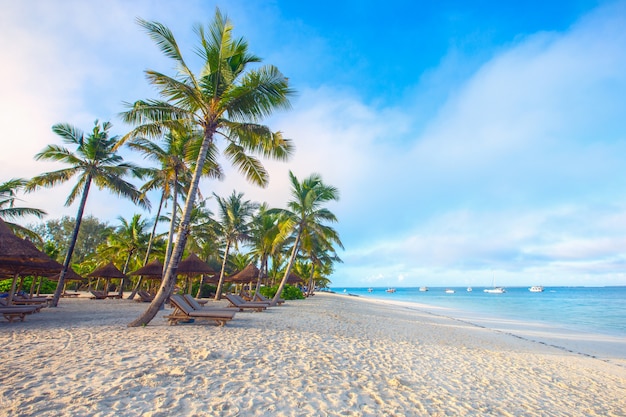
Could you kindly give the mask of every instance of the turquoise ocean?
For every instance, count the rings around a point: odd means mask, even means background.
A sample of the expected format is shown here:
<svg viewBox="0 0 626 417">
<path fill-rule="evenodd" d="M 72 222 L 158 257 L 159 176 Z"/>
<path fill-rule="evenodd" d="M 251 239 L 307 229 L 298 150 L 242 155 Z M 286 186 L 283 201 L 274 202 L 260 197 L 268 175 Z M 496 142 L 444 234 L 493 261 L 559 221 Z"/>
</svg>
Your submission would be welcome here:
<svg viewBox="0 0 626 417">
<path fill-rule="evenodd" d="M 466 287 L 447 287 L 455 293 L 446 293 L 446 288 L 431 287 L 424 293 L 418 288 L 397 288 L 395 293 L 386 292 L 387 288 L 373 287 L 370 293 L 367 288 L 333 287 L 334 292 L 367 298 L 414 303 L 441 308 L 439 314 L 461 319 L 497 319 L 517 322 L 543 327 L 547 326 L 565 329 L 574 332 L 598 334 L 626 339 L 626 286 L 615 287 L 545 287 L 543 292 L 534 293 L 529 291 L 528 287 L 507 287 L 504 294 L 490 294 L 483 291 L 485 287 L 474 287 L 470 293 Z"/>
</svg>

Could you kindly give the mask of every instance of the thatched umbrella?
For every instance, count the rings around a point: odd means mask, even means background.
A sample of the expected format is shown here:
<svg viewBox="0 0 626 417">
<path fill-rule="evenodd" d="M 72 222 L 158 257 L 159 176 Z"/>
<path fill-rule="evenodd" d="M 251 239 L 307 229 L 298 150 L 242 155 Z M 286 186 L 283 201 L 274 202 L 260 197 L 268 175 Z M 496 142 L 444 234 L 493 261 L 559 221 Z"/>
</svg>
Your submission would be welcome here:
<svg viewBox="0 0 626 417">
<path fill-rule="evenodd" d="M 157 258 L 151 262 L 133 272 L 129 273 L 128 275 L 138 276 L 142 276 L 148 279 L 161 279 L 163 274 L 163 265 Z"/>
<path fill-rule="evenodd" d="M 163 275 L 163 270 L 164 266 L 158 259 L 154 259 L 153 261 L 140 268 L 135 271 L 127 275 L 140 276 L 139 280 L 136 285 L 135 288 L 129 297 L 129 299 L 134 297 L 136 292 L 140 287 L 141 283 L 143 279 L 157 280 L 161 280 Z"/>
<path fill-rule="evenodd" d="M 286 282 L 286 283 L 294 285 L 293 284 L 305 283 L 304 282 L 306 281 L 304 279 L 297 275 L 292 272 L 290 272 L 290 273 Z"/>
<path fill-rule="evenodd" d="M 39 293 L 42 281 L 41 278 L 45 277 L 50 280 L 55 281 L 59 281 L 60 270 L 58 269 L 62 269 L 62 265 L 58 262 L 54 261 L 49 272 L 45 273 L 38 274 L 40 279 L 37 291 L 37 295 Z M 78 274 L 70 267 L 69 267 L 66 273 L 65 278 L 65 284 L 70 281 L 82 281 L 85 279 Z M 31 288 L 31 297 L 34 292 L 34 287 L 35 281 L 34 279 Z"/>
<path fill-rule="evenodd" d="M 252 263 L 248 265 L 241 271 L 224 279 L 224 281 L 228 282 L 241 283 L 248 283 L 258 278 L 259 273 L 259 269 Z"/>
<path fill-rule="evenodd" d="M 107 280 L 106 287 L 106 294 L 108 297 L 108 289 L 111 279 L 123 279 L 127 276 L 121 272 L 111 261 L 110 263 L 102 267 L 98 268 L 88 275 L 86 277 L 95 278 L 103 278 Z"/>
<path fill-rule="evenodd" d="M 10 306 L 12 302 L 18 276 L 25 275 L 54 272 L 60 272 L 62 265 L 55 261 L 42 251 L 38 250 L 32 242 L 16 237 L 2 219 L 0 219 L 0 274 L 7 276 L 13 276 L 13 280 L 11 290 L 7 302 Z"/>
<path fill-rule="evenodd" d="M 217 274 L 210 265 L 203 261 L 196 255 L 192 252 L 187 258 L 179 263 L 177 271 L 177 275 L 185 275 L 189 281 L 192 276 L 201 275 L 213 275 Z M 204 278 L 201 277 L 200 288 L 204 282 L 206 282 Z M 189 291 L 191 291 L 191 285 L 189 285 Z"/>
</svg>

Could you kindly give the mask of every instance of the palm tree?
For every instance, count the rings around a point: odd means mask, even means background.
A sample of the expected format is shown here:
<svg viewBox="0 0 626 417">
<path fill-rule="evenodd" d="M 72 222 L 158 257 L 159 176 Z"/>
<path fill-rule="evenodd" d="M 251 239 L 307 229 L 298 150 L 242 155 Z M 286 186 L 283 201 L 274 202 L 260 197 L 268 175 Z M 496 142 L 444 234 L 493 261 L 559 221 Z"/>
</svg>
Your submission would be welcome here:
<svg viewBox="0 0 626 417">
<path fill-rule="evenodd" d="M 123 258 L 123 265 L 122 273 L 127 274 L 131 260 L 134 264 L 133 267 L 137 267 L 139 254 L 147 247 L 149 236 L 146 231 L 148 225 L 147 221 L 142 219 L 140 214 L 135 214 L 129 222 L 122 217 L 117 217 L 121 224 L 116 228 L 115 232 L 110 235 L 107 241 L 100 250 L 100 256 L 104 256 L 109 259 L 118 258 Z M 120 299 L 123 294 L 124 279 L 123 278 L 118 289 Z"/>
<path fill-rule="evenodd" d="M 249 244 L 252 253 L 259 262 L 259 275 L 256 287 L 256 293 L 258 293 L 261 284 L 268 276 L 269 271 L 268 264 L 270 256 L 274 254 L 277 249 L 276 240 L 279 231 L 278 226 L 278 215 L 269 213 L 267 205 L 263 204 L 259 209 L 251 224 L 251 240 Z"/>
<path fill-rule="evenodd" d="M 132 138 L 130 142 L 127 142 L 127 146 L 144 154 L 146 158 L 158 162 L 161 166 L 148 170 L 149 181 L 145 183 L 141 190 L 145 192 L 155 189 L 160 188 L 162 191 L 152 235 L 154 236 L 156 225 L 163 205 L 168 198 L 172 199 L 173 203 L 170 221 L 170 228 L 164 265 L 167 265 L 171 252 L 175 230 L 176 218 L 180 190 L 187 189 L 191 180 L 193 165 L 199 151 L 197 144 L 202 141 L 202 133 L 184 126 L 173 130 L 164 135 L 164 147 L 153 141 L 142 137 Z M 203 175 L 220 179 L 223 175 L 216 165 L 206 164 L 203 170 Z M 146 264 L 149 257 L 149 249 L 145 258 Z"/>
<path fill-rule="evenodd" d="M 117 154 L 113 148 L 118 141 L 118 137 L 109 137 L 109 130 L 112 125 L 108 122 L 100 123 L 96 120 L 92 132 L 87 136 L 80 130 L 68 124 L 58 124 L 53 126 L 52 130 L 63 139 L 65 143 L 77 146 L 75 153 L 59 145 L 49 145 L 42 151 L 35 156 L 35 160 L 47 160 L 61 162 L 67 164 L 68 168 L 42 174 L 31 179 L 26 188 L 27 191 L 32 191 L 40 187 L 51 187 L 65 182 L 78 175 L 78 182 L 72 189 L 66 201 L 65 206 L 71 205 L 80 194 L 80 201 L 75 226 L 52 302 L 52 306 L 56 307 L 64 285 L 65 275 L 70 264 L 77 238 L 90 188 L 93 182 L 99 189 L 106 188 L 115 194 L 128 198 L 143 207 L 149 208 L 149 203 L 132 184 L 122 179 L 126 174 L 130 173 L 136 176 L 141 176 L 141 169 L 130 163 L 124 162 L 121 156 Z"/>
<path fill-rule="evenodd" d="M 234 192 L 227 198 L 222 198 L 214 194 L 219 206 L 219 220 L 222 238 L 225 243 L 225 250 L 218 285 L 216 291 L 215 299 L 220 301 L 226 266 L 230 249 L 233 245 L 238 250 L 238 242 L 250 241 L 249 231 L 250 221 L 259 205 L 248 200 L 243 200 L 244 194 Z"/>
<path fill-rule="evenodd" d="M 47 212 L 35 208 L 15 207 L 15 201 L 18 200 L 17 193 L 26 186 L 27 180 L 19 178 L 15 178 L 0 184 L 0 217 L 4 220 L 6 225 L 17 235 L 21 237 L 27 237 L 33 240 L 42 241 L 41 237 L 36 233 L 20 225 L 8 221 L 8 219 L 18 219 L 32 214 L 38 218 L 42 218 Z"/>
<path fill-rule="evenodd" d="M 264 66 L 250 70 L 249 65 L 259 63 L 260 59 L 248 52 L 248 43 L 243 39 L 232 39 L 232 24 L 217 8 L 213 22 L 208 26 L 208 34 L 201 25 L 195 28 L 199 41 L 196 51 L 202 60 L 202 69 L 196 76 L 184 60 L 174 36 L 168 28 L 159 23 L 139 20 L 139 24 L 145 29 L 166 56 L 175 61 L 178 72 L 174 78 L 152 70 L 146 71 L 148 80 L 157 87 L 163 100 L 141 100 L 134 103 L 129 110 L 122 115 L 125 121 L 138 125 L 127 137 L 144 136 L 155 137 L 172 128 L 182 124 L 201 129 L 203 139 L 200 146 L 173 253 L 159 291 L 147 311 L 128 326 L 144 325 L 150 322 L 173 289 L 176 277 L 176 272 L 186 244 L 189 221 L 205 162 L 216 165 L 216 160 L 210 158 L 209 150 L 216 149 L 216 140 L 221 137 L 227 143 L 222 153 L 253 183 L 264 186 L 269 182 L 267 172 L 254 154 L 286 160 L 292 152 L 291 141 L 284 138 L 280 132 L 274 133 L 266 126 L 259 124 L 262 119 L 272 114 L 274 110 L 290 108 L 288 98 L 292 93 L 286 78 L 273 66 Z"/>
<path fill-rule="evenodd" d="M 301 246 L 312 246 L 311 240 L 318 239 L 325 241 L 328 245 L 335 243 L 342 247 L 338 234 L 333 228 L 322 223 L 326 222 L 337 222 L 336 216 L 326 208 L 321 206 L 325 203 L 339 199 L 339 193 L 336 188 L 323 183 L 321 177 L 317 174 L 312 174 L 300 183 L 291 170 L 289 174 L 292 188 L 291 192 L 293 199 L 287 203 L 288 210 L 275 209 L 270 211 L 282 214 L 280 227 L 282 240 L 286 240 L 290 236 L 295 238 L 284 276 L 270 305 L 275 305 L 280 297 L 297 256 Z"/>
</svg>

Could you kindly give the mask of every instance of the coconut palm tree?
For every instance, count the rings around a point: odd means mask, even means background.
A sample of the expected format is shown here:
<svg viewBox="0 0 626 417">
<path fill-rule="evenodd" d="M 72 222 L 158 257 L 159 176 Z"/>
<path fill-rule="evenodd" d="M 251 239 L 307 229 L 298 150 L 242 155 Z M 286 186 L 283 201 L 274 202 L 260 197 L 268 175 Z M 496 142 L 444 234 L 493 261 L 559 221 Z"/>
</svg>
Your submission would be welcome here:
<svg viewBox="0 0 626 417">
<path fill-rule="evenodd" d="M 134 214 L 130 222 L 119 215 L 118 219 L 121 223 L 112 234 L 108 238 L 106 243 L 99 248 L 100 255 L 110 259 L 118 258 L 123 261 L 122 273 L 126 274 L 132 261 L 133 268 L 137 267 L 140 261 L 139 257 L 148 244 L 149 236 L 147 232 L 148 222 L 141 218 L 141 214 Z M 124 279 L 122 279 L 118 291 L 120 299 L 123 294 Z"/>
<path fill-rule="evenodd" d="M 147 175 L 149 179 L 141 189 L 143 193 L 156 189 L 162 189 L 161 197 L 152 234 L 154 236 L 162 207 L 166 200 L 171 198 L 173 202 L 170 220 L 170 227 L 164 264 L 167 265 L 171 253 L 178 209 L 179 193 L 188 188 L 199 149 L 198 143 L 203 139 L 201 132 L 188 127 L 184 126 L 172 130 L 164 135 L 163 141 L 164 146 L 160 146 L 157 142 L 141 137 L 133 138 L 125 144 L 129 147 L 144 154 L 145 158 L 158 162 L 160 167 L 149 169 Z M 204 164 L 203 175 L 214 178 L 222 178 L 223 174 L 216 164 Z M 149 257 L 150 250 L 147 250 L 145 258 L 146 264 Z M 209 160 L 214 159 L 214 152 L 209 152 Z"/>
<path fill-rule="evenodd" d="M 225 248 L 219 281 L 216 291 L 215 299 L 220 300 L 224 277 L 229 254 L 231 247 L 238 249 L 238 243 L 245 242 L 250 240 L 250 222 L 253 217 L 254 213 L 258 208 L 258 204 L 247 200 L 243 200 L 244 194 L 233 192 L 228 198 L 222 198 L 214 194 L 218 204 L 219 210 L 219 214 L 220 234 L 225 244 Z"/>
<path fill-rule="evenodd" d="M 321 239 L 316 237 L 307 241 L 303 241 L 302 249 L 310 267 L 308 276 L 309 278 L 307 296 L 313 293 L 317 280 L 322 277 L 323 274 L 330 274 L 333 269 L 333 264 L 336 262 L 343 262 L 336 252 L 332 244 L 332 238 L 325 237 Z M 304 277 L 308 275 L 300 275 Z"/>
<path fill-rule="evenodd" d="M 325 240 L 328 244 L 335 243 L 342 247 L 338 234 L 333 228 L 323 223 L 337 221 L 336 216 L 322 205 L 328 202 L 339 199 L 339 191 L 334 187 L 324 184 L 319 174 L 312 174 L 300 183 L 294 174 L 290 170 L 289 175 L 291 183 L 292 200 L 287 203 L 288 210 L 274 209 L 270 211 L 280 213 L 281 217 L 280 227 L 281 231 L 279 240 L 285 240 L 290 237 L 294 238 L 290 256 L 283 278 L 270 305 L 275 305 L 280 297 L 297 256 L 302 246 L 312 246 L 311 240 L 316 239 Z"/>
<path fill-rule="evenodd" d="M 27 237 L 33 240 L 42 241 L 41 237 L 36 233 L 20 225 L 10 222 L 9 220 L 17 219 L 32 215 L 38 218 L 42 218 L 47 212 L 36 208 L 15 207 L 15 201 L 18 200 L 17 193 L 25 187 L 27 183 L 27 179 L 15 178 L 0 184 L 0 217 L 4 220 L 6 225 L 17 235 L 21 237 Z"/>
<path fill-rule="evenodd" d="M 250 230 L 251 238 L 249 245 L 251 252 L 259 263 L 259 275 L 256 288 L 258 294 L 261 283 L 267 279 L 269 271 L 268 265 L 270 256 L 274 254 L 279 249 L 275 243 L 279 232 L 278 223 L 279 218 L 278 214 L 270 214 L 267 204 L 262 204 L 259 209 L 252 222 Z"/>
<path fill-rule="evenodd" d="M 165 55 L 176 63 L 177 74 L 173 77 L 151 70 L 145 71 L 149 82 L 158 87 L 162 100 L 137 100 L 123 116 L 124 121 L 138 125 L 127 137 L 140 136 L 156 137 L 165 131 L 182 124 L 192 126 L 201 130 L 203 139 L 199 151 L 174 249 L 159 291 L 147 311 L 128 326 L 144 325 L 151 321 L 174 287 L 177 269 L 186 243 L 190 215 L 195 201 L 201 175 L 210 150 L 216 147 L 218 139 L 223 139 L 226 147 L 220 152 L 235 165 L 251 182 L 263 186 L 268 182 L 268 174 L 254 154 L 286 160 L 293 151 L 291 141 L 258 123 L 277 109 L 287 109 L 290 105 L 288 98 L 292 93 L 287 80 L 274 66 L 261 66 L 251 70 L 250 65 L 257 65 L 262 60 L 248 52 L 248 43 L 243 39 L 233 39 L 231 22 L 217 9 L 213 21 L 208 27 L 208 33 L 201 25 L 195 28 L 200 42 L 196 50 L 202 61 L 202 68 L 197 76 L 188 66 L 171 31 L 160 23 L 138 20 L 139 24 L 145 29 Z M 215 160 L 208 162 L 218 165 Z"/>
<path fill-rule="evenodd" d="M 80 201 L 74 229 L 70 243 L 52 302 L 52 306 L 56 307 L 64 285 L 65 275 L 70 264 L 80 227 L 88 195 L 92 182 L 100 189 L 107 189 L 115 194 L 131 199 L 135 203 L 145 208 L 149 208 L 149 201 L 130 183 L 122 179 L 129 173 L 138 177 L 142 175 L 142 170 L 133 164 L 123 161 L 122 157 L 113 149 L 118 140 L 117 136 L 109 137 L 110 123 L 106 122 L 101 124 L 96 120 L 92 132 L 87 135 L 75 127 L 68 124 L 55 124 L 52 129 L 65 143 L 76 146 L 75 153 L 62 146 L 49 145 L 42 151 L 35 156 L 35 160 L 45 160 L 66 163 L 69 167 L 55 171 L 42 174 L 31 179 L 26 187 L 26 191 L 32 191 L 40 187 L 51 187 L 65 182 L 76 176 L 78 180 L 68 196 L 65 205 L 69 207 L 80 195 Z"/>
</svg>

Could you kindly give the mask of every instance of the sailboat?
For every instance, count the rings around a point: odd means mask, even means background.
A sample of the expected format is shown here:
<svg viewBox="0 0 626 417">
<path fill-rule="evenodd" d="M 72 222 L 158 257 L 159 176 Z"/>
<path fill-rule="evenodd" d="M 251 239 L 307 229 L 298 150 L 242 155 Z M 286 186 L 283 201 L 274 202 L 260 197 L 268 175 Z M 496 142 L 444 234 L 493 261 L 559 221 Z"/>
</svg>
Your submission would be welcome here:
<svg viewBox="0 0 626 417">
<path fill-rule="evenodd" d="M 501 294 L 506 292 L 506 290 L 504 288 L 495 286 L 495 278 L 494 276 L 492 283 L 493 287 L 484 289 L 485 294 L 486 293 L 495 294 Z"/>
</svg>

